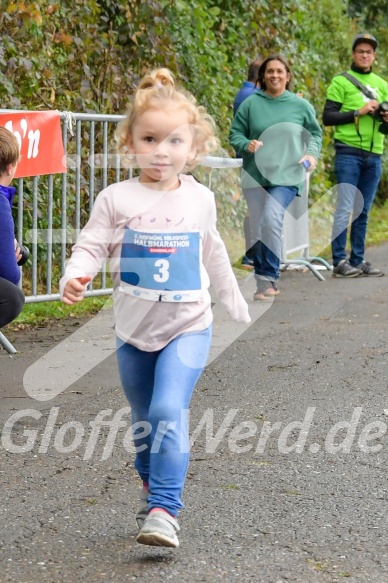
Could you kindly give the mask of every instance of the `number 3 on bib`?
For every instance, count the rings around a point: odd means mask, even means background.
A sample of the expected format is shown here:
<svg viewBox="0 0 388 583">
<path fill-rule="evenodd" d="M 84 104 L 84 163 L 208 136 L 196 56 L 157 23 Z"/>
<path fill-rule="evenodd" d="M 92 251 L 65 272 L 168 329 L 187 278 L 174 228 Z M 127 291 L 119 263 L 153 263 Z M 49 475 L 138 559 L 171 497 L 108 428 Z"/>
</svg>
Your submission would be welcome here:
<svg viewBox="0 0 388 583">
<path fill-rule="evenodd" d="M 160 259 L 155 262 L 155 267 L 159 268 L 159 273 L 153 275 L 154 280 L 159 283 L 164 283 L 168 281 L 170 275 L 169 272 L 169 261 L 168 261 L 164 259 Z"/>
</svg>

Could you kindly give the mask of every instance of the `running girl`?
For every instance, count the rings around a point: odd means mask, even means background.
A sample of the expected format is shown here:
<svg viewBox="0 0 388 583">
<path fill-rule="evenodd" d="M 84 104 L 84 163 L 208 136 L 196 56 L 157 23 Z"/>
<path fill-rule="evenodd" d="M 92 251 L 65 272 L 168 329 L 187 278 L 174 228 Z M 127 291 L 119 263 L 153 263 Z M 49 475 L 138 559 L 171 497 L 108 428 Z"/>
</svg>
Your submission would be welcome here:
<svg viewBox="0 0 388 583">
<path fill-rule="evenodd" d="M 206 155 L 217 146 L 214 121 L 189 93 L 177 88 L 170 70 L 159 69 L 146 76 L 140 83 L 124 120 L 117 130 L 118 152 L 140 167 L 140 176 L 107 187 L 98 196 L 89 221 L 81 233 L 61 281 L 62 302 L 70 305 L 82 300 L 87 285 L 100 269 L 104 260 L 109 257 L 114 285 L 114 303 L 118 366 L 123 389 L 131 407 L 136 453 L 135 466 L 143 483 L 140 508 L 136 516 L 139 532 L 136 539 L 141 544 L 178 547 L 178 512 L 183 506 L 181 499 L 189 460 L 188 425 L 187 412 L 194 388 L 205 366 L 211 342 L 212 310 L 208 288 L 211 282 L 220 300 L 235 322 L 250 323 L 249 313 L 234 276 L 225 247 L 216 228 L 216 207 L 213 193 L 184 173 L 197 165 L 201 156 Z"/>
</svg>

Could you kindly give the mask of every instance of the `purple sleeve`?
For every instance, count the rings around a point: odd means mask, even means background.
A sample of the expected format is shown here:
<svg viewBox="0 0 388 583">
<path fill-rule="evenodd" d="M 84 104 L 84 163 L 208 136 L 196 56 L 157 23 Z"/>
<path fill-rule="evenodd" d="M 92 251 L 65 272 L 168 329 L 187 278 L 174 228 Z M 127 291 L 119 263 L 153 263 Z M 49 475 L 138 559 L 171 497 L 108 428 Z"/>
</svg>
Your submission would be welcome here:
<svg viewBox="0 0 388 583">
<path fill-rule="evenodd" d="M 0 277 L 6 279 L 14 284 L 18 284 L 20 277 L 20 269 L 17 263 L 14 242 L 15 237 L 14 232 L 14 223 L 9 203 L 7 199 L 3 196 L 0 196 Z"/>
</svg>

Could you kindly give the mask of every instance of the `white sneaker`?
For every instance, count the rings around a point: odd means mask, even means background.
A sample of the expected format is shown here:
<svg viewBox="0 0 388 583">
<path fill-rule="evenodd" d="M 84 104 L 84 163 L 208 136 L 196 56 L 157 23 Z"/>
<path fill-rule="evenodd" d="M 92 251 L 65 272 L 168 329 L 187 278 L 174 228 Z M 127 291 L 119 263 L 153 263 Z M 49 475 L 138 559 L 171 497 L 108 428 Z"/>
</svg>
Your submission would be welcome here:
<svg viewBox="0 0 388 583">
<path fill-rule="evenodd" d="M 177 548 L 179 545 L 179 541 L 176 534 L 180 529 L 177 520 L 164 511 L 156 511 L 148 514 L 135 540 L 139 543 L 142 544 L 154 546 L 160 546 Z"/>
</svg>

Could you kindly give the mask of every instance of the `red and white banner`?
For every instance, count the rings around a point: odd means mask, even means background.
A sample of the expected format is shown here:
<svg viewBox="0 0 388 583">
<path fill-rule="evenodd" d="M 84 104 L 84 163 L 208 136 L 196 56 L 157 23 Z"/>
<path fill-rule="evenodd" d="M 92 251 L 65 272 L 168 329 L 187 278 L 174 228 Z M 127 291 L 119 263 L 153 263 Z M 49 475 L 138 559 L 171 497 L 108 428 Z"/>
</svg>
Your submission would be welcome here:
<svg viewBox="0 0 388 583">
<path fill-rule="evenodd" d="M 0 113 L 0 125 L 5 127 L 15 135 L 19 143 L 21 159 L 15 174 L 16 178 L 50 174 L 62 173 L 66 172 L 66 162 L 63 144 L 59 111 L 24 111 L 20 112 L 10 111 Z"/>
</svg>

